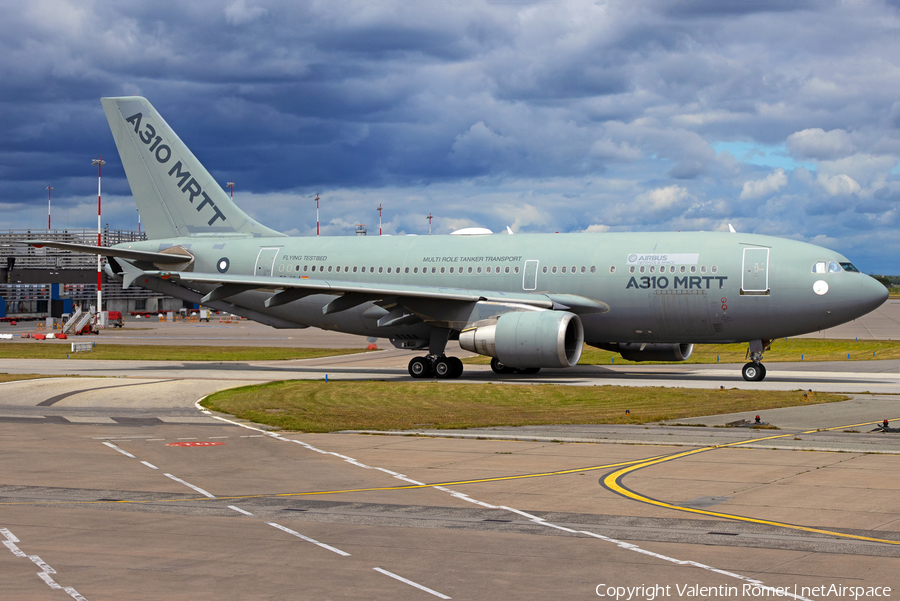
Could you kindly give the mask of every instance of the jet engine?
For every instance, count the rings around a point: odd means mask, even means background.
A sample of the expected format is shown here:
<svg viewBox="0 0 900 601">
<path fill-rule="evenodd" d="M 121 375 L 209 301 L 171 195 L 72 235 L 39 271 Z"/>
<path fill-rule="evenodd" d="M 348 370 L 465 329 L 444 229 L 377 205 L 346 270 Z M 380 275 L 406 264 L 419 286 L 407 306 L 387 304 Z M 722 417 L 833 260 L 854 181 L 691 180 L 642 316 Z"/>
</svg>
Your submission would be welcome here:
<svg viewBox="0 0 900 601">
<path fill-rule="evenodd" d="M 646 361 L 685 361 L 691 356 L 694 345 L 685 343 L 668 344 L 656 343 L 619 343 L 599 346 L 601 348 L 615 352 L 619 352 L 624 359 L 637 362 Z"/>
<path fill-rule="evenodd" d="M 581 356 L 584 339 L 584 332 L 580 318 L 572 313 L 560 311 L 525 311 L 505 313 L 495 320 L 486 320 L 477 322 L 460 333 L 459 343 L 462 348 L 479 354 L 494 357 L 504 365 L 519 368 L 554 367 L 570 367 L 576 365 Z"/>
</svg>

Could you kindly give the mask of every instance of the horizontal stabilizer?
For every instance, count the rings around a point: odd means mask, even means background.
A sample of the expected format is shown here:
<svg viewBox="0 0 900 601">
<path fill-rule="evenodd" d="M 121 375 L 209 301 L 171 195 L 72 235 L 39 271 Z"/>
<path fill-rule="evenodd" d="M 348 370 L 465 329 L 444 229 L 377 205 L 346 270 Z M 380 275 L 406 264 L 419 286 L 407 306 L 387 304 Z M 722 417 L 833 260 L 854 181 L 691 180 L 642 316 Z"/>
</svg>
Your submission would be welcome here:
<svg viewBox="0 0 900 601">
<path fill-rule="evenodd" d="M 37 240 L 29 240 L 24 242 L 37 248 L 46 247 L 98 255 L 159 264 L 173 265 L 190 262 L 193 258 L 190 254 L 183 254 L 152 252 L 109 247 L 100 247 L 93 245 L 79 244 Z"/>
</svg>

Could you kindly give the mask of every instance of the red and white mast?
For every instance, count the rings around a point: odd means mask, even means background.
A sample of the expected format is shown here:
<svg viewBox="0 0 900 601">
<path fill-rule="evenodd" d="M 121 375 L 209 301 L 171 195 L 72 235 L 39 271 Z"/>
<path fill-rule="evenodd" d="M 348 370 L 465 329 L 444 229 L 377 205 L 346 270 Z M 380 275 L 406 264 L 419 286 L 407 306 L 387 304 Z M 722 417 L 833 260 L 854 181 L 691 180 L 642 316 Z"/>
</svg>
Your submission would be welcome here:
<svg viewBox="0 0 900 601">
<path fill-rule="evenodd" d="M 101 245 L 101 166 L 107 163 L 100 157 L 93 159 L 91 165 L 98 165 L 98 223 L 97 240 L 98 252 Z M 102 267 L 101 262 L 101 257 L 98 253 L 97 260 L 97 313 L 99 314 L 102 310 L 102 292 L 101 271 Z"/>
<path fill-rule="evenodd" d="M 48 192 L 48 230 L 52 229 L 51 228 L 51 192 L 55 189 L 49 184 L 46 188 Z"/>
</svg>

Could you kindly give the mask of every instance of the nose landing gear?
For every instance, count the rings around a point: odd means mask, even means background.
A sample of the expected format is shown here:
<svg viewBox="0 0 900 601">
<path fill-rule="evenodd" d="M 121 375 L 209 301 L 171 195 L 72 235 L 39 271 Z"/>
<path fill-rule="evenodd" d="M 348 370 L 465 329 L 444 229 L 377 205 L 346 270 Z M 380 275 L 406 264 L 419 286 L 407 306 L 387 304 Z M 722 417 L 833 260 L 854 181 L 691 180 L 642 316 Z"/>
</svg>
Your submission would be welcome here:
<svg viewBox="0 0 900 601">
<path fill-rule="evenodd" d="M 770 348 L 772 340 L 754 340 L 749 343 L 748 354 L 751 362 L 744 365 L 742 369 L 742 377 L 747 381 L 762 381 L 766 375 L 766 368 L 761 362 L 763 353 Z"/>
</svg>

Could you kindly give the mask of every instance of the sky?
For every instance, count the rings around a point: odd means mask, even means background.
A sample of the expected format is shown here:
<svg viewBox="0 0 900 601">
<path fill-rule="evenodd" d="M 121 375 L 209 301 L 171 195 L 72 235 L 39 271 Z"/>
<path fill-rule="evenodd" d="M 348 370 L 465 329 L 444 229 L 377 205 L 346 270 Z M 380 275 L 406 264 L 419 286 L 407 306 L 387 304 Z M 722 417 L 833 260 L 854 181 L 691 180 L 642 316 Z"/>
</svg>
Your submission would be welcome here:
<svg viewBox="0 0 900 601">
<path fill-rule="evenodd" d="M 47 186 L 51 184 L 53 228 L 96 228 L 97 172 L 90 159 L 103 156 L 103 222 L 117 229 L 137 229 L 137 214 L 99 99 L 104 96 L 141 95 L 147 98 L 222 185 L 233 179 L 235 201 L 258 221 L 295 236 L 316 235 L 315 194 L 320 194 L 322 235 L 349 236 L 360 222 L 377 234 L 380 203 L 385 234 L 427 234 L 429 213 L 435 235 L 473 226 L 525 232 L 727 231 L 730 223 L 738 230 L 812 242 L 843 253 L 867 273 L 900 274 L 900 1 L 769 0 L 481 1 L 223 0 L 161 1 L 34 0 L 0 5 L 0 229 L 47 228 Z"/>
</svg>

